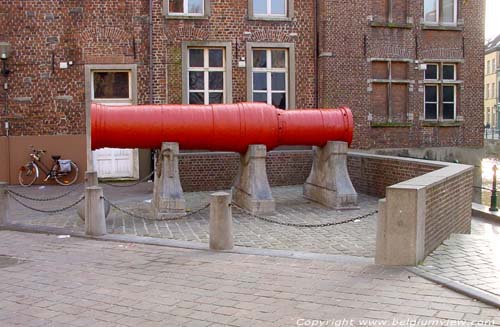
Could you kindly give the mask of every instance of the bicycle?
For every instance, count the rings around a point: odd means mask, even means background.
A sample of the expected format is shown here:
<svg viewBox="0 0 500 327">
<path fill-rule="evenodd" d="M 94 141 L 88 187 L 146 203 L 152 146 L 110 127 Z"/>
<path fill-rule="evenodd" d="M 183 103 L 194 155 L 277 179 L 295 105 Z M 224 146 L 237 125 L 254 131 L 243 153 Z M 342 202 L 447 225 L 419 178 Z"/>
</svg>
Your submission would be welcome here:
<svg viewBox="0 0 500 327">
<path fill-rule="evenodd" d="M 30 146 L 31 150 L 30 156 L 32 160 L 19 169 L 18 177 L 20 185 L 27 187 L 32 185 L 40 176 L 40 170 L 46 174 L 45 178 L 42 182 L 46 182 L 50 179 L 54 179 L 59 185 L 68 186 L 74 184 L 78 177 L 78 166 L 70 160 L 61 160 L 61 155 L 53 155 L 52 157 L 53 161 L 51 169 L 41 161 L 42 156 L 47 152 L 44 150 L 38 150 L 33 147 L 35 146 Z"/>
</svg>

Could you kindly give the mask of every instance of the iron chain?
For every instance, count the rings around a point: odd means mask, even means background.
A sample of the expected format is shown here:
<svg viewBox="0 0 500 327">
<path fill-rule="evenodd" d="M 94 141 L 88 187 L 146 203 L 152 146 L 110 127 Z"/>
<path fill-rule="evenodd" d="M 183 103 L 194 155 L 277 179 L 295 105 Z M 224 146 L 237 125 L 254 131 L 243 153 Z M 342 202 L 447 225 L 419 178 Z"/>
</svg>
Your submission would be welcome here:
<svg viewBox="0 0 500 327">
<path fill-rule="evenodd" d="M 152 220 L 161 221 L 171 221 L 180 220 L 188 217 L 198 213 L 207 208 L 211 205 L 209 203 L 202 207 L 196 210 L 190 212 L 186 214 L 173 217 L 161 218 L 157 218 L 142 216 L 121 208 L 117 205 L 106 198 L 104 196 L 104 201 L 108 203 L 111 207 L 125 214 L 138 219 Z"/>
<path fill-rule="evenodd" d="M 74 188 L 67 192 L 63 194 L 57 196 L 44 198 L 36 198 L 21 194 L 21 193 L 16 192 L 11 189 L 8 189 L 8 193 L 12 195 L 25 199 L 38 202 L 45 202 L 57 200 L 67 196 L 75 191 L 79 188 L 81 184 L 77 184 Z"/>
<path fill-rule="evenodd" d="M 355 221 L 364 219 L 374 215 L 378 213 L 378 210 L 373 211 L 366 214 L 362 215 L 342 221 L 338 222 L 333 222 L 317 224 L 313 224 L 291 223 L 283 222 L 253 214 L 249 211 L 239 206 L 233 202 L 232 205 L 241 211 L 248 215 L 252 217 L 269 223 L 276 224 L 284 226 L 302 228 L 317 228 L 333 226 L 350 223 Z"/>
<path fill-rule="evenodd" d="M 83 196 L 73 203 L 69 205 L 59 209 L 50 210 L 40 209 L 35 208 L 24 203 L 13 195 L 11 193 L 11 198 L 22 206 L 29 209 L 37 212 L 53 214 L 63 212 L 77 205 L 85 199 L 85 197 Z"/>
<path fill-rule="evenodd" d="M 148 180 L 155 172 L 156 171 L 152 171 L 151 173 L 142 179 L 137 181 L 133 183 L 122 185 L 110 183 L 105 182 L 101 182 L 102 184 L 107 185 L 112 187 L 123 188 L 135 186 Z"/>
</svg>

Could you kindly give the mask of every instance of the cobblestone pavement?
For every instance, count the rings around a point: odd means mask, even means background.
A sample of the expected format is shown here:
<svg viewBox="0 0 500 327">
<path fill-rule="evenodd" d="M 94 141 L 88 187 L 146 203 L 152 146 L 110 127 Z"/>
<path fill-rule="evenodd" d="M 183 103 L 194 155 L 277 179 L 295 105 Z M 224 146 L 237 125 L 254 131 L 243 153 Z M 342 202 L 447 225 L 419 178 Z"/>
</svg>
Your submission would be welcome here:
<svg viewBox="0 0 500 327">
<path fill-rule="evenodd" d="M 336 319 L 337 326 L 345 318 L 343 326 L 380 325 L 380 321 L 387 321 L 387 325 L 408 324 L 420 326 L 426 324 L 456 326 L 456 320 L 464 321 L 462 326 L 484 323 L 500 325 L 500 311 L 432 283 L 399 268 L 385 268 L 380 266 L 303 260 L 177 249 L 153 246 L 128 244 L 0 231 L 0 326 L 89 326 L 98 327 L 115 326 L 168 327 L 189 326 L 242 326 L 275 327 L 310 326 L 312 319 L 325 320 Z M 419 318 L 421 323 L 413 324 Z"/>
<path fill-rule="evenodd" d="M 429 256 L 419 268 L 425 271 L 489 292 L 500 297 L 500 224 L 493 224 L 487 223 L 479 219 L 475 219 L 473 226 L 473 235 L 454 235 Z"/>
<path fill-rule="evenodd" d="M 282 226 L 265 222 L 250 216 L 235 207 L 233 211 L 234 222 L 235 244 L 241 246 L 303 251 L 330 254 L 339 254 L 370 257 L 374 257 L 375 243 L 376 215 L 352 223 L 322 228 L 301 228 Z M 168 222 L 134 218 L 113 209 L 107 221 L 108 233 L 125 234 L 208 243 L 208 228 L 209 210 L 205 209 L 199 213 L 185 219 Z M 273 194 L 277 203 L 277 214 L 269 218 L 285 222 L 313 224 L 340 221 L 366 214 L 377 209 L 378 199 L 361 195 L 360 201 L 361 210 L 343 211 L 332 210 L 303 198 L 301 186 L 273 188 Z M 11 199 L 10 217 L 12 222 L 34 225 L 65 228 L 71 231 L 83 231 L 85 224 L 77 217 L 75 209 L 52 215 L 35 212 L 23 207 Z M 145 202 L 152 197 L 152 183 L 145 183 L 131 188 L 119 188 L 104 186 L 105 196 L 120 207 L 130 211 L 137 215 L 150 217 L 150 203 Z M 63 199 L 51 202 L 37 202 L 21 199 L 24 203 L 43 209 L 63 207 L 76 201 L 81 195 L 81 188 Z M 52 186 L 43 188 L 12 188 L 16 192 L 39 198 L 63 194 L 66 188 Z M 201 208 L 210 201 L 210 192 L 197 192 L 195 193 L 184 193 L 188 208 L 194 209 Z"/>
</svg>

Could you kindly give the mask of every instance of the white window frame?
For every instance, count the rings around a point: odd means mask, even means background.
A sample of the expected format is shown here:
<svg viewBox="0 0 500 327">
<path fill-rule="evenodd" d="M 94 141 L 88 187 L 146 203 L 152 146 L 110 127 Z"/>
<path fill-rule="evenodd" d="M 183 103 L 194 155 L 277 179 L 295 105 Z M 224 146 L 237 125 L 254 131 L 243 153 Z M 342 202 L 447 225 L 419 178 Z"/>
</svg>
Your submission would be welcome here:
<svg viewBox="0 0 500 327">
<path fill-rule="evenodd" d="M 99 69 L 95 70 L 91 71 L 90 94 L 91 101 L 96 101 L 106 103 L 128 103 L 132 101 L 133 97 L 132 73 L 132 71 L 128 69 Z M 103 73 L 101 72 L 110 73 L 115 73 L 124 72 L 128 73 L 129 97 L 127 98 L 94 98 L 94 79 L 95 73 Z"/>
<path fill-rule="evenodd" d="M 443 81 L 456 81 L 457 79 L 457 65 L 452 63 L 442 63 L 441 66 L 441 74 Z M 444 76 L 444 66 L 453 66 L 454 70 L 454 74 L 453 79 L 445 79 Z M 439 68 L 438 71 L 439 73 Z M 438 78 L 439 80 L 439 75 Z"/>
<path fill-rule="evenodd" d="M 438 121 L 439 119 L 439 114 L 440 104 L 439 106 L 440 98 L 440 88 L 438 84 L 426 84 L 424 87 L 424 119 L 427 121 Z M 428 87 L 435 87 L 436 89 L 436 102 L 430 102 L 426 100 L 427 88 Z M 427 115 L 426 109 L 426 105 L 428 104 L 436 104 L 436 117 L 435 119 L 431 118 L 427 118 L 426 113 Z"/>
<path fill-rule="evenodd" d="M 426 64 L 426 69 L 430 66 L 436 66 L 436 73 L 437 75 L 435 79 L 427 79 L 425 75 L 426 73 L 425 71 L 424 73 L 424 82 L 427 81 L 438 81 L 440 79 L 441 73 L 440 65 L 436 63 L 430 63 Z"/>
<path fill-rule="evenodd" d="M 267 104 L 272 104 L 272 97 L 273 93 L 285 93 L 286 96 L 286 102 L 285 109 L 289 109 L 290 98 L 289 83 L 289 71 L 290 67 L 289 62 L 289 49 L 285 48 L 265 48 L 255 47 L 252 48 L 251 73 L 251 101 L 254 101 L 253 97 L 255 93 L 266 93 L 267 97 Z M 272 51 L 279 50 L 285 51 L 285 68 L 277 68 L 269 67 L 263 68 L 257 67 L 253 67 L 253 50 L 266 50 L 266 64 L 271 66 L 272 62 Z M 275 91 L 272 90 L 272 73 L 285 73 L 285 92 L 283 90 Z M 254 90 L 253 77 L 255 73 L 266 73 L 267 90 L 264 91 L 260 90 Z"/>
<path fill-rule="evenodd" d="M 457 88 L 455 84 L 443 84 L 442 87 L 443 88 L 442 93 L 444 96 L 444 87 L 453 87 L 454 96 L 453 103 L 454 106 L 453 111 L 453 118 L 449 119 L 445 119 L 444 116 L 444 104 L 451 104 L 451 102 L 445 102 L 443 97 L 440 99 L 438 96 L 438 100 L 441 100 L 442 105 L 442 107 L 441 105 L 443 116 L 442 114 L 443 120 L 444 121 L 455 121 L 456 119 L 457 97 Z"/>
<path fill-rule="evenodd" d="M 252 14 L 253 14 L 254 17 L 280 17 L 278 18 L 288 17 L 288 9 L 289 11 L 288 4 L 288 0 L 283 0 L 283 1 L 285 5 L 285 10 L 284 14 L 273 14 L 272 11 L 272 1 L 274 0 L 266 0 L 267 8 L 267 13 L 265 14 L 259 14 L 255 13 L 255 8 L 252 4 L 253 11 L 254 10 Z M 247 1 L 252 1 L 252 3 L 256 0 L 249 0 Z"/>
<path fill-rule="evenodd" d="M 423 1 L 424 17 L 424 23 L 428 25 L 434 25 L 451 26 L 455 26 L 457 25 L 458 17 L 458 2 L 457 0 L 453 0 L 454 2 L 454 13 L 453 22 L 449 23 L 445 23 L 441 21 L 440 10 L 441 0 L 435 0 L 436 6 L 436 21 L 426 21 L 425 18 L 425 1 Z"/>
<path fill-rule="evenodd" d="M 165 0 L 166 2 L 166 11 L 168 16 L 193 16 L 193 17 L 197 16 L 201 17 L 205 16 L 205 12 L 206 8 L 205 9 L 206 4 L 205 0 L 202 0 L 202 13 L 190 13 L 187 11 L 189 7 L 189 1 L 191 0 L 183 0 L 183 5 L 184 11 L 183 13 L 177 12 L 170 12 L 169 8 L 169 4 L 170 0 Z"/>
<path fill-rule="evenodd" d="M 210 98 L 209 100 L 210 93 L 222 93 L 222 103 L 226 103 L 226 88 L 227 72 L 226 51 L 227 51 L 225 47 L 208 47 L 190 46 L 187 50 L 187 79 L 187 83 L 185 86 L 187 90 L 187 103 L 189 103 L 190 93 L 204 93 L 204 104 L 208 106 Z M 204 90 L 191 90 L 189 87 L 189 72 L 204 72 Z M 223 90 L 209 90 L 209 72 L 223 72 Z M 189 52 L 195 49 L 203 50 L 203 57 L 204 63 L 203 67 L 191 67 L 190 63 L 190 59 Z M 209 67 L 209 51 L 216 49 L 222 51 L 223 65 L 222 67 Z"/>
</svg>

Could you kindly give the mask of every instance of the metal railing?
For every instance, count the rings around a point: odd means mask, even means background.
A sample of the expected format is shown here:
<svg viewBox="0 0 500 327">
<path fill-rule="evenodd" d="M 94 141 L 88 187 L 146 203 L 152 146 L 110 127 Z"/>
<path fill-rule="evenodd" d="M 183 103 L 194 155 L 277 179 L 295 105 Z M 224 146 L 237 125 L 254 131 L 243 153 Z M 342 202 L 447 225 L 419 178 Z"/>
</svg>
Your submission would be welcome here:
<svg viewBox="0 0 500 327">
<path fill-rule="evenodd" d="M 500 138 L 500 129 L 494 128 L 485 128 L 484 133 L 484 139 L 499 140 Z"/>
</svg>

